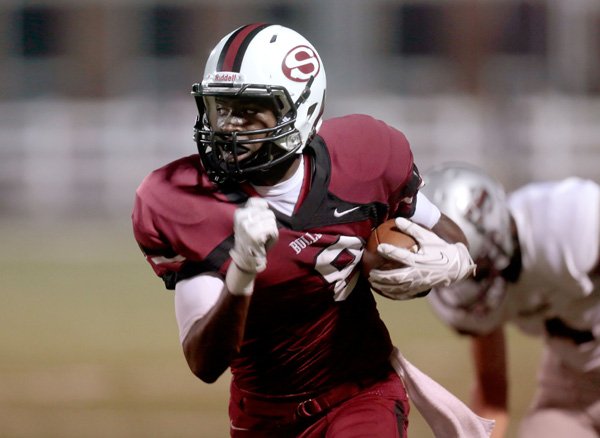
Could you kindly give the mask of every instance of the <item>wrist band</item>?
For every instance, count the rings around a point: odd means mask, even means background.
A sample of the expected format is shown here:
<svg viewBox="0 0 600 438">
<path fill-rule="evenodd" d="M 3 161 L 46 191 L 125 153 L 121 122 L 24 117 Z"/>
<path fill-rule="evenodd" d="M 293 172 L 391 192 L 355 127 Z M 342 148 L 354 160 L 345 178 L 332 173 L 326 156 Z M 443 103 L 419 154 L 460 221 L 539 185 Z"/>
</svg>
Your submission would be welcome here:
<svg viewBox="0 0 600 438">
<path fill-rule="evenodd" d="M 250 273 L 242 271 L 233 261 L 228 268 L 225 279 L 225 283 L 229 292 L 230 293 L 235 296 L 248 296 L 252 295 L 254 288 L 254 281 L 257 273 Z"/>
</svg>

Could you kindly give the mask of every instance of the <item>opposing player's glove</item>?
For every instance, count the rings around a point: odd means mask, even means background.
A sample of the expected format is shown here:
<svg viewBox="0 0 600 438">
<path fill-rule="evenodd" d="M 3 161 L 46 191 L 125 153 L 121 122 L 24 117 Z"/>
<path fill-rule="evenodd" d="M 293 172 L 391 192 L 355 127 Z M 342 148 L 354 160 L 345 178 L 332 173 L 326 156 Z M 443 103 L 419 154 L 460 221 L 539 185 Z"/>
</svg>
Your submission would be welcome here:
<svg viewBox="0 0 600 438">
<path fill-rule="evenodd" d="M 278 239 L 278 230 L 274 213 L 269 209 L 268 204 L 264 199 L 253 197 L 246 202 L 245 206 L 236 210 L 234 214 L 234 245 L 229 254 L 233 261 L 228 270 L 226 277 L 226 281 L 229 291 L 235 295 L 248 295 L 252 293 L 254 279 L 256 274 L 265 270 L 267 251 Z"/>
<path fill-rule="evenodd" d="M 387 270 L 373 269 L 370 273 L 369 280 L 373 289 L 385 296 L 398 300 L 410 299 L 437 286 L 445 286 L 473 275 L 476 267 L 465 245 L 461 243 L 448 243 L 432 232 L 404 218 L 396 218 L 396 225 L 402 231 L 412 236 L 418 243 L 419 249 L 416 253 L 406 249 L 387 244 L 380 244 L 377 248 L 378 253 L 387 258 L 398 262 L 406 266 L 397 269 Z"/>
</svg>

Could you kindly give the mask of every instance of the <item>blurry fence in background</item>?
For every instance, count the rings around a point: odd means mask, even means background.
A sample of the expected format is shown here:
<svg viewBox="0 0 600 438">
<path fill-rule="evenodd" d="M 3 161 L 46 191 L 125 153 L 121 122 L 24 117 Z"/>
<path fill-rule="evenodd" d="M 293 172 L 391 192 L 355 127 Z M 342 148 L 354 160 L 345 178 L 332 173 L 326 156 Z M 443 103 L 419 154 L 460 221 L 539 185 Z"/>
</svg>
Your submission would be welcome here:
<svg viewBox="0 0 600 438">
<path fill-rule="evenodd" d="M 131 209 L 135 188 L 149 171 L 176 158 L 197 152 L 191 135 L 196 109 L 190 96 L 189 100 L 157 100 L 143 98 L 73 101 L 54 99 L 0 103 L 0 129 L 3 138 L 0 150 L 0 208 L 5 216 L 49 220 L 124 217 Z M 364 112 L 385 120 L 405 132 L 412 146 L 416 160 L 422 169 L 443 161 L 463 160 L 484 166 L 510 188 L 527 181 L 576 175 L 600 179 L 600 99 L 578 98 L 560 96 L 522 97 L 502 102 L 459 96 L 405 98 L 362 95 L 328 102 L 327 116 L 356 112 Z"/>
</svg>

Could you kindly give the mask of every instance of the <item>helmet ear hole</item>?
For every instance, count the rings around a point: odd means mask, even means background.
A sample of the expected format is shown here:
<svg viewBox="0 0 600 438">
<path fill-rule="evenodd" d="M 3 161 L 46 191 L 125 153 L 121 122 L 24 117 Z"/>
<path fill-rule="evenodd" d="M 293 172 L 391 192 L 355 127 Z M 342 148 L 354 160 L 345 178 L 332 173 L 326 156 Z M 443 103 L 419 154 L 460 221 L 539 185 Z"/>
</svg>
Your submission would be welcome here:
<svg viewBox="0 0 600 438">
<path fill-rule="evenodd" d="M 317 107 L 317 104 L 312 104 L 308 109 L 307 114 L 309 118 L 313 116 L 312 115 Z"/>
<path fill-rule="evenodd" d="M 299 109 L 300 105 L 307 101 L 307 100 L 310 96 L 311 92 L 311 87 L 314 80 L 314 76 L 311 76 L 308 82 L 305 87 L 302 91 L 300 95 L 295 104 L 295 107 Z"/>
</svg>

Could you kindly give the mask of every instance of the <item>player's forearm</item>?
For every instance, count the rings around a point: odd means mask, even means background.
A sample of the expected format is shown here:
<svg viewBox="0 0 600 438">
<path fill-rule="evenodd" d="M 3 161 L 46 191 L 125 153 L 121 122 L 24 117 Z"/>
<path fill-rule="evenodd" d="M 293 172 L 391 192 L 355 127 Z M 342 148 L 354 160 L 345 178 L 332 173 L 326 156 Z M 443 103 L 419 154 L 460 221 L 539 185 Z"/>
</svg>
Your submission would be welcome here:
<svg viewBox="0 0 600 438">
<path fill-rule="evenodd" d="M 246 317 L 250 301 L 250 296 L 233 296 L 225 288 L 217 304 L 204 318 L 195 322 L 183 342 L 184 355 L 191 370 L 196 376 L 205 382 L 212 383 L 229 367 L 233 358 L 239 351 L 243 339 Z"/>
<path fill-rule="evenodd" d="M 466 237 L 461 229 L 446 215 L 442 214 L 440 218 L 436 224 L 432 227 L 432 231 L 436 233 L 440 237 L 446 241 L 451 243 L 455 243 L 459 242 L 464 244 L 468 246 Z"/>
<path fill-rule="evenodd" d="M 251 197 L 244 206 L 237 209 L 234 215 L 234 247 L 230 250 L 231 262 L 227 269 L 221 294 L 217 302 L 208 313 L 195 322 L 183 341 L 184 354 L 190 368 L 195 375 L 207 383 L 212 383 L 229 367 L 233 358 L 239 353 L 244 336 L 245 325 L 256 276 L 266 268 L 268 248 L 276 243 L 278 236 L 278 229 L 274 213 L 270 210 L 266 200 L 256 197 Z"/>
<path fill-rule="evenodd" d="M 486 335 L 473 337 L 471 344 L 471 352 L 474 360 L 475 380 L 472 395 L 472 408 L 478 415 L 497 421 L 492 438 L 500 438 L 505 436 L 509 418 L 508 413 L 508 381 L 506 361 L 506 349 L 504 332 L 501 327 Z"/>
<path fill-rule="evenodd" d="M 509 417 L 507 404 L 492 400 L 485 396 L 480 386 L 475 385 L 471 397 L 471 407 L 476 414 L 482 417 L 494 420 L 495 422 L 493 433 L 490 438 L 505 438 L 507 427 L 508 427 Z"/>
</svg>

